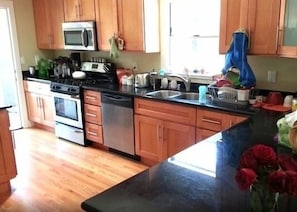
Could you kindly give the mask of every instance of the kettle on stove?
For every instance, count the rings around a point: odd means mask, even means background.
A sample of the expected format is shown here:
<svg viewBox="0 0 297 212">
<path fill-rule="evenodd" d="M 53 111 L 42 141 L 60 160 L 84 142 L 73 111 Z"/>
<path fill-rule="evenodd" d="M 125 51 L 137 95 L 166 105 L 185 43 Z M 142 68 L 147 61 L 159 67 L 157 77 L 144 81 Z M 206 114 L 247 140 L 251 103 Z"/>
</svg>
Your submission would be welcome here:
<svg viewBox="0 0 297 212">
<path fill-rule="evenodd" d="M 134 86 L 137 88 L 144 88 L 149 86 L 149 73 L 138 73 L 140 74 L 136 74 L 135 77 L 134 82 Z"/>
</svg>

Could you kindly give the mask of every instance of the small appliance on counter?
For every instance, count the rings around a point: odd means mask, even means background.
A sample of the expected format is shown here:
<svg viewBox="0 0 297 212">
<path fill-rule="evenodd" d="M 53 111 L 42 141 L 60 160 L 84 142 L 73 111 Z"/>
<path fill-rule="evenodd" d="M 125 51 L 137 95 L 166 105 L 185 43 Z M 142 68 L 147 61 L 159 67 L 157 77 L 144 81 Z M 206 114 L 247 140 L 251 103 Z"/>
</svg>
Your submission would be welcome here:
<svg viewBox="0 0 297 212">
<path fill-rule="evenodd" d="M 134 81 L 135 80 L 134 84 L 135 82 L 135 87 L 138 88 L 144 88 L 149 86 L 150 79 L 148 78 L 150 77 L 149 73 L 139 73 L 141 74 L 136 74 L 135 77 Z"/>
</svg>

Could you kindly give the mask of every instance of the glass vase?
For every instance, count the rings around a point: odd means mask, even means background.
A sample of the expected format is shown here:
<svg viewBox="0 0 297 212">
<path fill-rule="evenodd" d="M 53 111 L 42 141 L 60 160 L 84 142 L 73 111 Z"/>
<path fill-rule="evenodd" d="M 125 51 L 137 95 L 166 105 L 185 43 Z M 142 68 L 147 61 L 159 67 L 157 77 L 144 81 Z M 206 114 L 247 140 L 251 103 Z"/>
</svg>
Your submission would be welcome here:
<svg viewBox="0 0 297 212">
<path fill-rule="evenodd" d="M 253 212 L 275 212 L 277 208 L 277 203 L 279 194 L 275 192 L 271 192 L 269 189 L 267 184 L 262 184 L 258 183 L 251 186 L 250 191 L 250 211 Z"/>
</svg>

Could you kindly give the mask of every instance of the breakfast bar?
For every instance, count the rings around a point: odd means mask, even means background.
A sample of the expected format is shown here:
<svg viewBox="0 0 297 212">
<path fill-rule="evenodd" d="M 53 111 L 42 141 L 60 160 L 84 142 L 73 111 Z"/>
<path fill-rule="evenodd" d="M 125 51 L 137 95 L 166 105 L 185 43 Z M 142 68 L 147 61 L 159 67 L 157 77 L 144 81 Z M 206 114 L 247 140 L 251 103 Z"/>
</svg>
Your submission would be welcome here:
<svg viewBox="0 0 297 212">
<path fill-rule="evenodd" d="M 283 113 L 264 110 L 260 109 L 247 120 L 229 129 L 216 134 L 175 155 L 160 163 L 115 186 L 84 201 L 80 206 L 86 211 L 94 211 L 109 212 L 122 211 L 163 212 L 182 211 L 193 212 L 201 211 L 205 212 L 212 211 L 250 211 L 249 199 L 250 195 L 248 191 L 243 191 L 239 189 L 234 177 L 239 164 L 241 154 L 248 148 L 256 144 L 264 144 L 271 147 L 279 154 L 286 154 L 294 158 L 296 157 L 289 148 L 278 145 L 275 136 L 277 133 L 276 121 L 284 115 Z M 279 194 L 277 211 L 297 211 L 297 198 L 286 194 Z"/>
</svg>

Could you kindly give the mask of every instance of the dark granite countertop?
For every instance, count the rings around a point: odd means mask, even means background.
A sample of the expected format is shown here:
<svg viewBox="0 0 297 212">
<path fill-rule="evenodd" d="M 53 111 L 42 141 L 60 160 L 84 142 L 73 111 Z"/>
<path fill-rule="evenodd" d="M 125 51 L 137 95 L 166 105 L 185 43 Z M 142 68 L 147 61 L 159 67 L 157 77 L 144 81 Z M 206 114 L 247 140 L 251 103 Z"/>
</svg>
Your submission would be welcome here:
<svg viewBox="0 0 297 212">
<path fill-rule="evenodd" d="M 131 212 L 138 211 L 145 212 L 152 211 L 156 212 L 193 211 L 201 211 L 205 212 L 214 211 L 249 211 L 249 193 L 240 191 L 234 179 L 235 172 L 239 162 L 240 155 L 249 147 L 255 144 L 261 143 L 271 146 L 278 152 L 284 152 L 291 155 L 291 150 L 285 147 L 279 146 L 274 138 L 277 132 L 276 121 L 284 115 L 284 113 L 269 111 L 258 109 L 248 106 L 235 106 L 219 104 L 201 104 L 198 102 L 189 102 L 174 100 L 168 100 L 152 98 L 157 101 L 173 102 L 177 104 L 215 109 L 229 112 L 250 115 L 249 119 L 225 131 L 219 133 L 193 146 L 123 182 L 107 190 L 84 201 L 81 206 L 85 211 L 99 211 L 104 212 L 127 211 Z M 144 98 L 151 98 L 144 95 L 151 89 L 137 89 L 132 86 L 120 86 L 102 85 L 98 87 L 90 86 L 84 86 L 83 89 L 88 89 L 103 92 L 108 92 Z M 279 198 L 279 204 L 278 211 L 297 211 L 297 198 L 282 194 Z"/>
<path fill-rule="evenodd" d="M 285 153 L 293 156 L 290 149 L 278 145 L 274 138 L 277 133 L 276 121 L 284 115 L 284 113 L 255 109 L 248 106 L 240 109 L 214 105 L 202 105 L 198 103 L 191 103 L 181 102 L 181 104 L 194 105 L 202 107 L 219 109 L 236 113 L 249 114 L 249 119 L 225 131 L 223 131 L 193 146 L 125 181 L 97 195 L 86 200 L 82 204 L 82 208 L 87 211 L 100 211 L 105 212 L 126 211 L 159 212 L 188 211 L 201 211 L 205 212 L 212 211 L 249 211 L 249 192 L 240 191 L 234 179 L 235 173 L 238 166 L 240 155 L 249 147 L 259 143 L 268 145 L 273 147 L 275 151 Z M 85 87 L 85 89 L 112 92 L 142 97 L 149 90 L 120 87 L 122 88 L 103 88 Z M 279 204 L 278 211 L 297 211 L 297 198 L 282 194 L 279 198 Z"/>
</svg>

